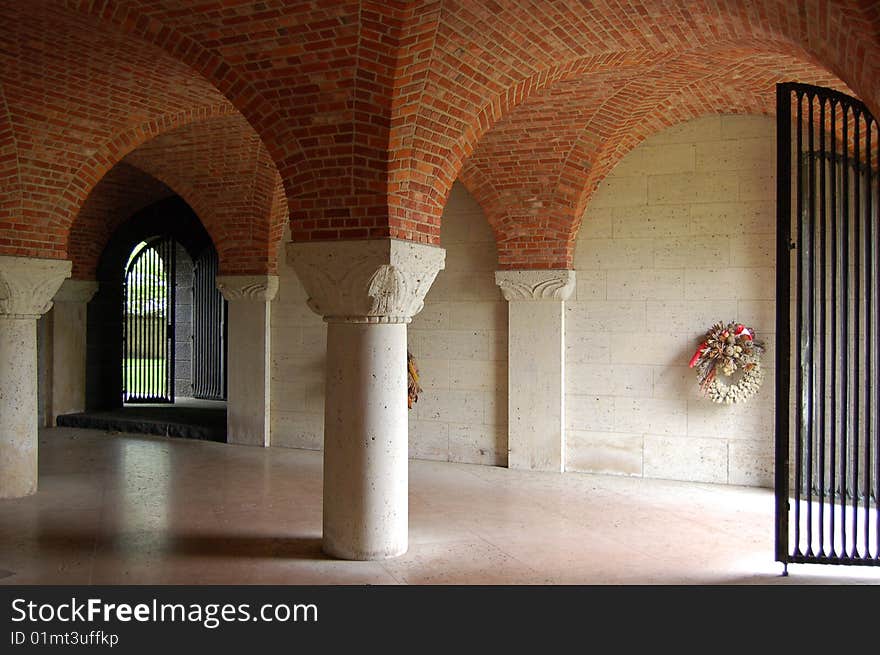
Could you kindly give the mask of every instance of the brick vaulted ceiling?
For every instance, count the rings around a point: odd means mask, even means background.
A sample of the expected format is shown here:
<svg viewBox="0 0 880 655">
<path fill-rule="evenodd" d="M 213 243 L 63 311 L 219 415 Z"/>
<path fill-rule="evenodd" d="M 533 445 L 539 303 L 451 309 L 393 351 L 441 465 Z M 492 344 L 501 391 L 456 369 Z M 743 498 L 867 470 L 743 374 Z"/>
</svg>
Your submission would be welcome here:
<svg viewBox="0 0 880 655">
<path fill-rule="evenodd" d="M 312 0 L 0 0 L 0 253 L 65 258 L 81 251 L 77 239 L 98 229 L 94 208 L 103 204 L 90 195 L 103 176 L 119 162 L 145 172 L 188 199 L 212 233 L 226 272 L 271 272 L 287 209 L 294 240 L 391 236 L 437 244 L 441 212 L 453 182 L 461 177 L 482 204 L 498 237 L 500 266 L 551 267 L 571 265 L 570 249 L 584 207 L 597 183 L 630 148 L 660 128 L 708 112 L 772 113 L 775 82 L 794 80 L 834 86 L 861 97 L 875 114 L 880 110 L 880 3 L 855 0 L 664 0 L 579 2 L 574 0 Z"/>
</svg>

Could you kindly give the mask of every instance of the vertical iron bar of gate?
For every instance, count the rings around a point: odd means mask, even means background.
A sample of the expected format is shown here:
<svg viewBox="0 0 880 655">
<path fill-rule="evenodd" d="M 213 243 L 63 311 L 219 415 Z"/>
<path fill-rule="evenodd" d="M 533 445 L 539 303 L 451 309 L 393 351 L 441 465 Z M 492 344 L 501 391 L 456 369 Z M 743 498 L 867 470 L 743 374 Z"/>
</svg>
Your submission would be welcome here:
<svg viewBox="0 0 880 655">
<path fill-rule="evenodd" d="M 193 292 L 193 368 L 192 372 L 193 388 L 193 396 L 198 397 L 201 393 L 201 387 L 200 372 L 202 366 L 201 359 L 201 351 L 199 346 L 201 325 L 199 314 L 201 303 L 201 286 L 200 282 L 201 270 L 203 264 L 201 259 L 197 257 L 194 261 Z"/>
<path fill-rule="evenodd" d="M 829 511 L 830 547 L 830 556 L 836 556 L 836 503 L 837 441 L 838 425 L 837 408 L 839 395 L 837 374 L 838 366 L 838 255 L 839 242 L 838 237 L 837 185 L 838 185 L 836 152 L 837 148 L 837 102 L 832 98 L 830 102 L 831 118 L 831 153 L 829 159 L 830 176 L 831 238 L 831 339 L 832 344 L 831 357 L 831 430 L 829 452 L 830 457 L 829 468 L 829 496 L 831 503 Z"/>
<path fill-rule="evenodd" d="M 780 139 L 777 157 L 777 269 L 776 292 L 777 301 L 776 330 L 777 335 L 776 368 L 776 430 L 775 439 L 776 461 L 775 483 L 776 505 L 776 560 L 787 564 L 789 543 L 788 528 L 789 466 L 789 426 L 790 386 L 789 367 L 790 355 L 790 257 L 791 231 L 790 227 L 791 201 L 791 94 L 779 91 L 777 95 L 777 133 L 788 137 Z"/>
<path fill-rule="evenodd" d="M 797 351 L 797 387 L 798 419 L 796 423 L 796 474 L 795 497 L 795 531 L 796 553 L 801 554 L 800 540 L 801 526 L 801 496 L 803 480 L 803 436 L 805 422 L 803 416 L 805 404 L 804 398 L 803 351 L 803 328 L 804 298 L 803 289 L 804 267 L 804 225 L 803 178 L 803 126 L 802 95 L 797 93 L 798 106 L 797 115 L 797 173 L 796 177 L 797 203 L 797 246 L 796 250 L 797 272 L 797 324 L 796 329 Z"/>
<path fill-rule="evenodd" d="M 861 233 L 862 229 L 861 212 L 860 137 L 860 113 L 854 109 L 853 162 L 853 210 L 855 227 L 854 238 L 854 329 L 855 333 L 853 341 L 854 353 L 853 363 L 854 373 L 853 405 L 855 409 L 853 416 L 853 522 L 852 537 L 853 541 L 852 554 L 858 557 L 858 521 L 857 512 L 858 508 L 860 439 L 861 423 L 859 419 L 859 406 L 861 382 L 860 368 L 861 346 L 861 278 L 862 274 L 861 263 Z"/>
<path fill-rule="evenodd" d="M 819 96 L 820 107 L 819 130 L 820 156 L 818 162 L 820 166 L 819 198 L 820 206 L 818 225 L 820 233 L 819 244 L 820 253 L 818 270 L 821 277 L 819 289 L 820 300 L 818 305 L 819 361 L 820 381 L 818 385 L 821 396 L 819 400 L 819 439 L 818 443 L 819 455 L 818 469 L 819 473 L 819 483 L 818 487 L 819 501 L 818 531 L 819 535 L 819 554 L 825 556 L 824 532 L 825 480 L 826 386 L 826 323 L 827 299 L 827 269 L 825 262 L 827 254 L 826 231 L 827 212 L 826 203 L 826 171 L 827 165 L 825 123 L 826 119 L 826 97 Z"/>
<path fill-rule="evenodd" d="M 874 203 L 874 154 L 871 145 L 871 135 L 878 122 L 871 117 L 866 130 L 866 166 L 867 206 L 865 210 L 869 232 L 868 241 L 870 248 L 869 253 L 868 276 L 873 283 L 868 293 L 869 302 L 873 297 L 880 302 L 876 297 L 878 290 L 875 254 L 875 242 L 878 234 L 874 230 L 874 212 L 878 211 Z M 880 432 L 880 421 L 877 416 L 880 412 L 880 385 L 877 381 L 877 374 L 880 367 L 880 344 L 880 319 L 874 316 L 878 302 L 872 302 L 867 312 L 872 325 L 868 332 L 868 347 L 878 361 L 872 363 L 870 355 L 867 374 L 874 386 L 868 396 L 869 407 L 873 407 L 874 412 L 870 422 L 876 439 Z M 874 557 L 880 561 L 880 494 L 880 442 L 874 452 L 874 512 L 875 516 L 874 537 Z M 868 478 L 865 484 L 865 540 L 867 557 L 871 557 L 869 534 L 871 522 L 871 496 L 872 490 L 870 473 L 871 469 L 871 448 L 869 439 L 867 463 Z"/>
<path fill-rule="evenodd" d="M 842 339 L 843 358 L 842 369 L 842 399 L 843 421 L 840 446 L 841 450 L 840 470 L 841 474 L 841 556 L 847 557 L 849 553 L 846 535 L 846 518 L 848 483 L 848 441 L 850 422 L 850 397 L 849 390 L 850 380 L 849 376 L 850 360 L 849 352 L 850 348 L 849 321 L 850 308 L 849 303 L 850 278 L 849 261 L 850 245 L 849 222 L 849 152 L 848 106 L 842 103 L 842 147 L 843 151 L 842 168 L 842 263 L 843 318 Z"/>
<path fill-rule="evenodd" d="M 809 242 L 809 247 L 806 252 L 808 263 L 808 291 L 807 296 L 808 336 L 808 354 L 806 354 L 809 369 L 808 382 L 809 390 L 808 397 L 806 433 L 807 484 L 806 488 L 807 498 L 807 556 L 813 555 L 813 513 L 812 509 L 813 475 L 813 459 L 814 429 L 816 425 L 816 372 L 815 359 L 816 325 L 815 280 L 816 273 L 815 224 L 816 209 L 815 204 L 815 164 L 814 131 L 814 110 L 815 96 L 808 93 L 807 98 L 809 104 L 808 115 L 808 208 L 808 219 L 802 242 Z"/>
<path fill-rule="evenodd" d="M 167 331 L 167 339 L 169 354 L 167 365 L 166 386 L 166 393 L 168 401 L 173 403 L 175 399 L 174 383 L 176 366 L 176 336 L 175 332 L 176 320 L 176 292 L 177 280 L 176 255 L 177 245 L 175 240 L 169 238 L 169 257 L 171 264 L 171 274 L 166 278 L 168 287 L 167 304 L 170 315 Z"/>
<path fill-rule="evenodd" d="M 871 557 L 870 521 L 871 509 L 871 437 L 874 426 L 872 415 L 871 398 L 873 390 L 871 372 L 873 364 L 873 352 L 871 345 L 874 335 L 874 319 L 872 297 L 874 293 L 874 287 L 871 283 L 873 279 L 872 274 L 874 270 L 874 233 L 871 218 L 871 117 L 866 115 L 865 120 L 865 231 L 865 433 L 865 500 L 864 504 L 865 516 L 864 537 L 865 557 Z M 861 174 L 858 182 L 862 182 Z"/>
</svg>

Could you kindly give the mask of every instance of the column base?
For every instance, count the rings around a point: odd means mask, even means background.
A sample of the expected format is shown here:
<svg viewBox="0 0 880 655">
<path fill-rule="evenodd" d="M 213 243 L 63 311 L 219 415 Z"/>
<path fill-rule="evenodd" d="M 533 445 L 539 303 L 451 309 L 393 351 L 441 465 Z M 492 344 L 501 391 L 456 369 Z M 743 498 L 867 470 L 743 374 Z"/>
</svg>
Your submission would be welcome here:
<svg viewBox="0 0 880 655">
<path fill-rule="evenodd" d="M 408 544 L 395 547 L 391 547 L 381 550 L 372 550 L 368 551 L 354 550 L 341 545 L 329 543 L 325 537 L 322 544 L 322 552 L 328 556 L 338 559 L 352 561 L 378 561 L 396 558 L 405 554 L 408 549 Z"/>
</svg>

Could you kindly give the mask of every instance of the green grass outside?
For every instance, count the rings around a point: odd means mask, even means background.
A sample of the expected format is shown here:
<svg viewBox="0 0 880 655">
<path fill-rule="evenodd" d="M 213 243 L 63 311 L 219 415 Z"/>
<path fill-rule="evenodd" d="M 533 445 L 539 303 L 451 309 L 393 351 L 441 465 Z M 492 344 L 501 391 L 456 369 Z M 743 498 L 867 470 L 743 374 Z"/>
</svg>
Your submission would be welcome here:
<svg viewBox="0 0 880 655">
<path fill-rule="evenodd" d="M 164 389 L 166 365 L 165 359 L 126 358 L 124 362 L 124 387 L 129 395 L 144 395 L 146 391 L 152 388 Z"/>
</svg>

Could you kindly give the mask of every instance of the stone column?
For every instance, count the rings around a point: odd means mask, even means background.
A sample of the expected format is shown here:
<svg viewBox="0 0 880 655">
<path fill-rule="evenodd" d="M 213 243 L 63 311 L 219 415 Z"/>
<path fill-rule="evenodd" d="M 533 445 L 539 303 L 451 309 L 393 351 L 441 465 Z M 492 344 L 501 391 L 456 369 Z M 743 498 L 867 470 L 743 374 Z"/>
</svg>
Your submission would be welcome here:
<svg viewBox="0 0 880 655">
<path fill-rule="evenodd" d="M 227 370 L 227 442 L 232 443 L 268 447 L 270 443 L 270 388 L 271 366 L 270 317 L 271 302 L 278 290 L 278 277 L 266 275 L 252 276 L 218 276 L 216 280 L 217 287 L 229 303 L 228 319 Z"/>
<path fill-rule="evenodd" d="M 389 239 L 383 240 L 297 243 L 288 245 L 288 257 L 309 296 L 308 305 L 328 323 L 324 435 L 323 551 L 331 556 L 355 560 L 376 560 L 399 556 L 408 549 L 408 455 L 406 325 L 422 309 L 424 297 L 445 261 L 445 249 L 410 242 Z"/>
<path fill-rule="evenodd" d="M 50 382 L 48 390 L 50 397 L 50 425 L 54 426 L 58 415 L 84 411 L 86 395 L 86 366 L 87 338 L 86 331 L 87 305 L 98 289 L 98 282 L 91 281 L 66 279 L 63 283 L 53 299 L 54 306 L 47 317 L 50 322 L 48 327 L 51 344 Z"/>
<path fill-rule="evenodd" d="M 509 305 L 508 348 L 508 388 L 509 468 L 564 472 L 565 436 L 565 378 L 564 361 L 565 355 L 564 302 L 570 297 L 575 285 L 575 272 L 571 270 L 514 270 L 496 272 L 496 281 Z"/>
<path fill-rule="evenodd" d="M 71 261 L 0 256 L 0 498 L 23 497 L 34 493 L 37 489 L 38 471 L 38 407 L 36 335 L 36 319 L 51 308 L 53 297 L 65 278 L 70 277 Z"/>
</svg>

